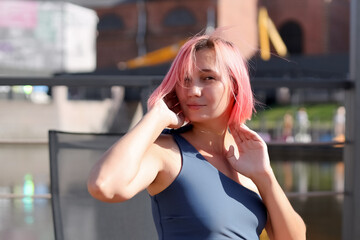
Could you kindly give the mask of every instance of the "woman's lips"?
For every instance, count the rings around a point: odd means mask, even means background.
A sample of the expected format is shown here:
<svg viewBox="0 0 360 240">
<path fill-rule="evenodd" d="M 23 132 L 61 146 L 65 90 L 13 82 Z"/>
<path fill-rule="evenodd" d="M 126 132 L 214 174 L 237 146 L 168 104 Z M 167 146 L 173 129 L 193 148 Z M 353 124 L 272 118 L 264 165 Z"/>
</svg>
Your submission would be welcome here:
<svg viewBox="0 0 360 240">
<path fill-rule="evenodd" d="M 187 104 L 187 107 L 191 110 L 197 110 L 205 106 L 206 105 L 196 104 Z"/>
</svg>

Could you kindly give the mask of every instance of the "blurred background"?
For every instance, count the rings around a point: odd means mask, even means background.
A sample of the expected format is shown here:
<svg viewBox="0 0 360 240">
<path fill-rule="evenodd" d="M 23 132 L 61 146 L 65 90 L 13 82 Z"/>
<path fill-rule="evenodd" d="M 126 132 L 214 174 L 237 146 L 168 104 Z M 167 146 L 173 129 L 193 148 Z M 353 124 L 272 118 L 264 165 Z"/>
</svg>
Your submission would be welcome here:
<svg viewBox="0 0 360 240">
<path fill-rule="evenodd" d="M 49 129 L 65 131 L 94 133 L 125 132 L 137 122 L 146 110 L 144 103 L 151 89 L 158 84 L 169 68 L 172 60 L 186 39 L 200 32 L 210 33 L 219 27 L 225 27 L 221 34 L 227 39 L 235 42 L 247 60 L 253 88 L 257 102 L 255 116 L 246 124 L 260 133 L 268 143 L 274 169 L 281 184 L 295 208 L 304 219 L 308 228 L 308 239 L 341 239 L 344 183 L 343 144 L 345 140 L 345 128 L 346 110 L 344 105 L 349 74 L 350 14 L 350 0 L 166 0 L 115 0 L 29 1 L 0 0 L 0 136 L 0 239 L 55 239 L 52 221 L 49 169 L 48 134 Z"/>
</svg>

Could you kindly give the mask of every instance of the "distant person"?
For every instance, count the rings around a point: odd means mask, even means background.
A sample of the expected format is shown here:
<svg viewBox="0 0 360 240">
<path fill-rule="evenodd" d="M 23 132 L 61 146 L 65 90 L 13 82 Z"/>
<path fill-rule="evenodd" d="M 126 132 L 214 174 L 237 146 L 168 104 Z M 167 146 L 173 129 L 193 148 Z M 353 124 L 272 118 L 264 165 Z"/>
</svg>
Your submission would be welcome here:
<svg viewBox="0 0 360 240">
<path fill-rule="evenodd" d="M 340 106 L 339 108 L 338 106 L 336 113 L 334 117 L 334 140 L 337 141 L 341 142 L 345 141 L 345 122 L 346 118 L 345 115 L 346 113 L 345 108 L 344 106 Z"/>
<path fill-rule="evenodd" d="M 294 121 L 293 116 L 289 113 L 285 113 L 283 119 L 283 125 L 282 136 L 284 141 L 287 142 L 294 142 L 293 131 Z"/>
<path fill-rule="evenodd" d="M 345 142 L 345 132 L 346 114 L 346 110 L 344 106 L 339 106 L 336 111 L 336 113 L 334 117 L 334 135 L 333 140 L 339 142 Z M 334 172 L 334 177 L 335 181 L 333 181 L 333 189 L 338 192 L 343 192 L 345 184 L 344 183 L 344 178 L 345 180 L 344 173 L 345 167 L 343 161 L 339 161 L 335 163 Z M 342 147 L 342 145 L 335 145 L 335 147 Z M 341 200 L 342 198 L 338 196 L 337 199 Z"/>
<path fill-rule="evenodd" d="M 298 126 L 298 131 L 295 135 L 295 141 L 298 142 L 311 142 L 311 136 L 308 132 L 309 126 L 310 128 L 310 123 L 306 109 L 303 107 L 302 107 L 297 111 L 296 116 L 296 118 Z"/>
<path fill-rule="evenodd" d="M 251 117 L 254 103 L 246 65 L 237 47 L 232 43 L 214 35 L 200 35 L 192 38 L 183 45 L 163 81 L 150 97 L 148 102 L 149 110 L 138 124 L 109 149 L 92 169 L 88 182 L 88 189 L 93 197 L 106 202 L 121 202 L 130 199 L 145 188 L 150 195 L 155 225 L 160 239 L 174 240 L 179 239 L 258 239 L 264 227 L 270 239 L 305 239 L 305 226 L 303 220 L 293 209 L 276 179 L 271 167 L 266 144 L 257 134 L 244 125 L 245 121 Z"/>
</svg>

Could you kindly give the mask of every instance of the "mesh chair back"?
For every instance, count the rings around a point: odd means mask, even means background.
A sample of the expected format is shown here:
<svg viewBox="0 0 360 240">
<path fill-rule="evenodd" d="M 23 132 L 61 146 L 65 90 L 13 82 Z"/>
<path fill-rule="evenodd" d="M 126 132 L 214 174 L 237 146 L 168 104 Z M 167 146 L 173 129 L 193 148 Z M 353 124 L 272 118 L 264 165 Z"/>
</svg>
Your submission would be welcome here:
<svg viewBox="0 0 360 240">
<path fill-rule="evenodd" d="M 87 190 L 87 179 L 91 168 L 104 152 L 117 140 L 122 136 L 119 134 L 82 134 L 53 131 L 49 131 L 50 165 L 52 204 L 54 222 L 55 236 L 56 240 L 110 240 L 115 239 L 120 240 L 157 239 L 157 236 L 151 213 L 151 205 L 149 197 L 146 191 L 142 192 L 129 201 L 122 203 L 105 203 L 91 197 Z"/>
</svg>

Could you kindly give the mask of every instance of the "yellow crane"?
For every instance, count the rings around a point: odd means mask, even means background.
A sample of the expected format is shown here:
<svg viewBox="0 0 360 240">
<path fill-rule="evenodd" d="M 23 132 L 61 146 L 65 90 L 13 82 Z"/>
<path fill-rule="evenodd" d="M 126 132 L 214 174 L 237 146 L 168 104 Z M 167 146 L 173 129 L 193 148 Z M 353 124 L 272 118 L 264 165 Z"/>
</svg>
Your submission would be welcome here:
<svg viewBox="0 0 360 240">
<path fill-rule="evenodd" d="M 151 66 L 159 64 L 166 62 L 168 62 L 175 58 L 176 55 L 181 47 L 181 46 L 187 41 L 183 40 L 176 43 L 154 51 L 148 53 L 142 56 L 137 57 L 133 59 L 129 60 L 125 62 L 120 62 L 117 66 L 121 69 L 131 69 L 140 67 Z"/>
<path fill-rule="evenodd" d="M 271 56 L 270 49 L 270 40 L 279 56 L 286 56 L 287 54 L 287 50 L 286 46 L 276 28 L 274 24 L 268 15 L 268 13 L 265 7 L 260 7 L 258 17 L 259 40 L 260 46 L 260 50 L 261 58 L 264 60 L 269 60 Z"/>
</svg>

